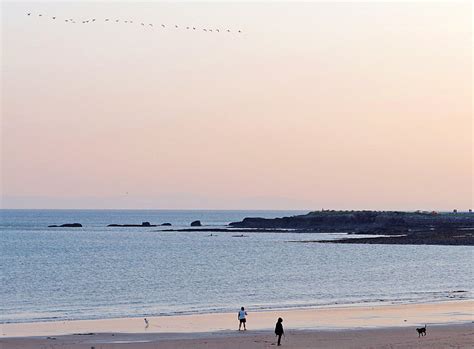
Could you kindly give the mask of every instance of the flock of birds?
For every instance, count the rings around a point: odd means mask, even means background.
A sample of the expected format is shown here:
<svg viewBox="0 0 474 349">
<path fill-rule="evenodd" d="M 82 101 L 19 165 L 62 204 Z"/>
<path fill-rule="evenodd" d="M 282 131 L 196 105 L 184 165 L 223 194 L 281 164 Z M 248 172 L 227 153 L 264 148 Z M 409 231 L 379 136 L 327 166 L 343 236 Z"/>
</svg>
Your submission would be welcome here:
<svg viewBox="0 0 474 349">
<path fill-rule="evenodd" d="M 63 20 L 66 23 L 77 24 L 75 23 L 85 24 L 97 22 L 101 21 L 104 22 L 122 23 L 129 24 L 137 24 L 146 27 L 155 27 L 155 25 L 152 23 L 139 22 L 128 19 L 129 20 L 123 20 L 110 18 L 100 19 L 93 18 L 85 20 L 76 20 L 72 18 L 67 18 Z M 229 29 L 209 28 L 200 28 L 193 26 L 180 26 L 176 24 L 169 26 L 162 24 L 159 26 L 157 24 L 156 27 L 161 27 L 163 29 L 169 28 L 190 30 L 191 31 L 201 30 L 205 32 L 214 32 L 218 33 L 225 32 L 229 33 L 234 32 Z M 49 19 L 61 21 L 62 20 L 55 16 L 48 16 L 41 14 L 36 15 L 39 17 L 51 18 Z M 27 16 L 35 16 L 31 13 L 27 13 Z M 242 30 L 236 30 L 237 33 L 242 33 Z"/>
</svg>

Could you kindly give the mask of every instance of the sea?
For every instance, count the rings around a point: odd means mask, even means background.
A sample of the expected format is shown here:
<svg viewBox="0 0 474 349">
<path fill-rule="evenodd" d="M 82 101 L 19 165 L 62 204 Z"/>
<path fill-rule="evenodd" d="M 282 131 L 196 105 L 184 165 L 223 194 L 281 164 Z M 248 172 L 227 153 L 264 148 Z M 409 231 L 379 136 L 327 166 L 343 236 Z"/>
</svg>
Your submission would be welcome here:
<svg viewBox="0 0 474 349">
<path fill-rule="evenodd" d="M 471 298 L 474 287 L 473 256 L 474 248 L 470 246 L 386 245 L 301 243 L 297 241 L 337 239 L 343 237 L 359 237 L 340 233 L 300 233 L 289 231 L 276 233 L 190 232 L 166 231 L 170 229 L 188 228 L 193 220 L 200 220 L 205 228 L 218 229 L 247 217 L 279 217 L 307 213 L 302 211 L 142 210 L 0 210 L 0 319 L 1 323 L 128 317 L 159 316 L 236 311 L 243 305 L 250 311 L 333 306 L 447 301 Z M 140 224 L 146 221 L 152 224 L 171 223 L 172 227 L 107 227 L 108 224 Z M 48 228 L 48 225 L 80 222 L 83 228 Z"/>
</svg>

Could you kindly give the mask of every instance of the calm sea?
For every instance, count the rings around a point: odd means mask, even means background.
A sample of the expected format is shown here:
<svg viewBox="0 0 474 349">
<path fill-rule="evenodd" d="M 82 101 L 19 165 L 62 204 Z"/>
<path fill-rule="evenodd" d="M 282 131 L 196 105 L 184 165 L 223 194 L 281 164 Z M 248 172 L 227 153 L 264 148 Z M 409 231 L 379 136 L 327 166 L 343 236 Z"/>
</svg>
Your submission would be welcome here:
<svg viewBox="0 0 474 349">
<path fill-rule="evenodd" d="M 295 240 L 338 238 L 342 235 L 283 233 L 247 233 L 248 237 L 233 237 L 233 233 L 183 232 L 169 232 L 159 231 L 170 227 L 146 228 L 107 228 L 109 223 L 172 223 L 174 228 L 186 227 L 194 220 L 201 220 L 204 225 L 217 228 L 248 216 L 275 217 L 303 213 L 296 211 L 194 211 L 140 210 L 0 210 L 1 217 L 0 274 L 0 322 L 11 322 L 144 316 L 233 311 L 245 305 L 251 312 L 266 309 L 321 306 L 339 304 L 399 302 L 422 302 L 470 298 L 474 289 L 472 265 L 474 248 L 461 246 L 426 246 L 307 244 L 288 242 Z M 49 224 L 81 222 L 84 228 L 46 228 Z"/>
</svg>

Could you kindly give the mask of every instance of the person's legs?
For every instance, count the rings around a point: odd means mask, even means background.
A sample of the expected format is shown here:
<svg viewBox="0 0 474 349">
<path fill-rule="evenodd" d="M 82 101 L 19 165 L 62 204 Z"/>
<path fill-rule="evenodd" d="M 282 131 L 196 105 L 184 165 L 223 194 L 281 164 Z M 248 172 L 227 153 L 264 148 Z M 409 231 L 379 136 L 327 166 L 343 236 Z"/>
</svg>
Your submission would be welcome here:
<svg viewBox="0 0 474 349">
<path fill-rule="evenodd" d="M 243 322 L 244 330 L 246 330 L 246 321 Z"/>
<path fill-rule="evenodd" d="M 242 322 L 240 319 L 239 322 L 239 332 L 241 329 Z"/>
<path fill-rule="evenodd" d="M 281 339 L 282 335 L 280 333 L 278 336 L 278 341 L 277 345 L 280 346 L 281 346 Z"/>
</svg>

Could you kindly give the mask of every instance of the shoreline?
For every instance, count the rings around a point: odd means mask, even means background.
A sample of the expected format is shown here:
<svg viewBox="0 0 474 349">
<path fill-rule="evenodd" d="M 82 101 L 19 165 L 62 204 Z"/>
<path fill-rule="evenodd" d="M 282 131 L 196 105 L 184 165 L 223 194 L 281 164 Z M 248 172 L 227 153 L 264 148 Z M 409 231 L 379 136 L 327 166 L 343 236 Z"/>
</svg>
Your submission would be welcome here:
<svg viewBox="0 0 474 349">
<path fill-rule="evenodd" d="M 456 290 L 447 292 L 452 295 L 436 299 L 433 298 L 423 301 L 419 299 L 377 299 L 361 301 L 347 302 L 324 303 L 320 304 L 290 305 L 278 306 L 270 307 L 250 306 L 252 313 L 281 312 L 290 311 L 332 309 L 347 308 L 374 307 L 414 305 L 432 304 L 433 305 L 441 303 L 474 301 L 471 296 L 472 292 L 465 290 Z M 228 309 L 219 309 L 217 310 L 204 310 L 199 312 L 193 311 L 181 311 L 168 313 L 152 314 L 139 314 L 116 316 L 73 318 L 40 318 L 29 320 L 0 320 L 0 326 L 7 325 L 14 325 L 42 323 L 55 323 L 81 321 L 99 321 L 137 319 L 150 318 L 158 318 L 198 316 L 222 314 L 234 314 Z M 457 297 L 451 294 L 469 295 Z"/>
<path fill-rule="evenodd" d="M 277 317 L 283 317 L 287 328 L 293 330 L 312 330 L 317 329 L 327 331 L 345 329 L 370 329 L 396 327 L 420 326 L 426 323 L 440 325 L 470 323 L 474 322 L 474 300 L 450 300 L 437 302 L 400 304 L 364 304 L 288 309 L 257 311 L 248 310 L 248 328 L 253 331 L 266 331 L 271 330 Z M 161 334 L 168 333 L 196 335 L 207 333 L 219 333 L 236 330 L 237 326 L 236 315 L 232 313 L 208 313 L 204 314 L 176 315 L 147 317 L 151 325 L 146 328 L 142 317 L 84 320 L 8 323 L 1 323 L 1 338 L 49 336 L 60 336 L 87 333 L 95 333 Z"/>
</svg>

